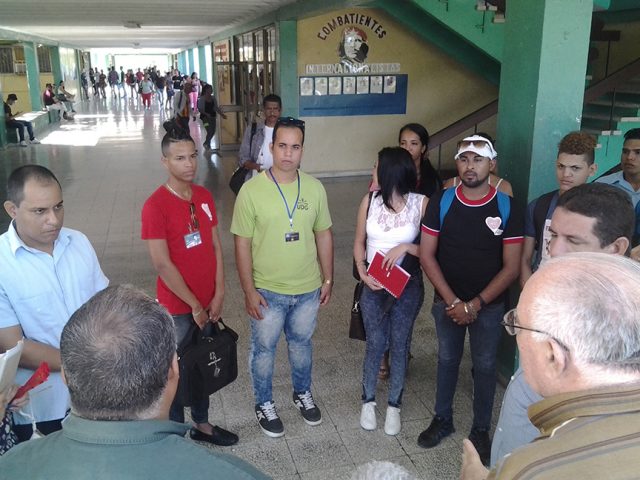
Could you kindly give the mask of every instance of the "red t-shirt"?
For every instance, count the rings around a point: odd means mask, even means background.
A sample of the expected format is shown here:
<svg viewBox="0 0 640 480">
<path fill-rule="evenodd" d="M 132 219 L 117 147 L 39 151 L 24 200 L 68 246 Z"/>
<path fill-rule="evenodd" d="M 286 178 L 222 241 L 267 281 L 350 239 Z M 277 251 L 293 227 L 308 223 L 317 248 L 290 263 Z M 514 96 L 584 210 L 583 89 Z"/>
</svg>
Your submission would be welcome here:
<svg viewBox="0 0 640 480">
<path fill-rule="evenodd" d="M 218 224 L 215 206 L 211 193 L 201 186 L 192 185 L 192 200 L 188 201 L 180 198 L 173 194 L 164 186 L 159 187 L 146 201 L 142 210 L 142 229 L 141 236 L 142 240 L 159 239 L 166 240 L 171 260 L 180 272 L 186 284 L 198 299 L 203 307 L 207 308 L 215 293 L 216 261 L 212 238 L 212 228 Z M 171 291 L 158 275 L 157 282 L 157 299 L 173 315 L 191 313 L 191 308 Z M 191 203 L 195 206 L 195 214 L 199 224 L 201 243 L 190 248 L 186 247 L 185 236 L 191 233 L 190 228 L 193 224 L 191 217 Z"/>
</svg>

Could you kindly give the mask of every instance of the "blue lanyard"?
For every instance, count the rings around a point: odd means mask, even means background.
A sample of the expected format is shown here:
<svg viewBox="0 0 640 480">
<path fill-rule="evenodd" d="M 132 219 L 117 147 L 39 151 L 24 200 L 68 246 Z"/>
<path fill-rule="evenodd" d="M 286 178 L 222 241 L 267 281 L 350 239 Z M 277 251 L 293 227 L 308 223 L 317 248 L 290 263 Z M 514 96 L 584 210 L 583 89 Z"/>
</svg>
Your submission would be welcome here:
<svg viewBox="0 0 640 480">
<path fill-rule="evenodd" d="M 286 199 L 279 185 L 272 172 L 272 170 L 270 167 L 269 173 L 276 186 L 277 187 L 282 198 L 284 202 L 289 220 L 291 230 L 293 231 L 293 218 L 298 202 L 300 195 L 300 179 L 299 172 L 297 172 L 297 190 L 298 188 L 296 200 L 292 211 L 290 210 Z"/>
</svg>

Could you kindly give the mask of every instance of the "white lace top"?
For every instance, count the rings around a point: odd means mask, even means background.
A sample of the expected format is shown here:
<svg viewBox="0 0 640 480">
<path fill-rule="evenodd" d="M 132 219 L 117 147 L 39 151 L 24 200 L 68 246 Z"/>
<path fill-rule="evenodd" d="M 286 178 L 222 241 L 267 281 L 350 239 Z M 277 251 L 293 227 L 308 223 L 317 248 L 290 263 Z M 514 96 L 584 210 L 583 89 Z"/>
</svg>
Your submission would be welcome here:
<svg viewBox="0 0 640 480">
<path fill-rule="evenodd" d="M 372 198 L 366 225 L 367 241 L 367 262 L 371 262 L 376 251 L 386 254 L 387 251 L 401 243 L 412 243 L 420 231 L 422 201 L 426 199 L 424 195 L 413 193 L 407 194 L 407 201 L 403 209 L 397 213 L 391 211 L 383 204 L 382 197 L 374 194 Z M 403 256 L 397 260 L 398 265 L 403 260 Z"/>
</svg>

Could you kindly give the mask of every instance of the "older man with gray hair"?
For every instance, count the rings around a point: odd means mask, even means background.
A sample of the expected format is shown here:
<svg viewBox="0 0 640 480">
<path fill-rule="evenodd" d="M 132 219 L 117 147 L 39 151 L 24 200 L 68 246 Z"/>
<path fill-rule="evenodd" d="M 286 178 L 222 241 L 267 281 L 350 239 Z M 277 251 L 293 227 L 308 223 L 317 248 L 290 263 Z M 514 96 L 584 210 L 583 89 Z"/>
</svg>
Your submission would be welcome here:
<svg viewBox="0 0 640 480">
<path fill-rule="evenodd" d="M 503 323 L 510 335 L 516 335 L 525 377 L 534 390 L 546 398 L 529 408 L 529 417 L 541 434 L 537 441 L 516 450 L 501 461 L 489 472 L 481 463 L 470 442 L 465 439 L 461 479 L 509 478 L 531 479 L 590 478 L 624 479 L 636 478 L 640 469 L 640 280 L 640 264 L 622 256 L 599 253 L 572 253 L 549 261 L 531 277 L 523 289 L 517 309 L 507 312 Z"/>
<path fill-rule="evenodd" d="M 177 387 L 178 377 L 175 328 L 171 317 L 162 306 L 140 291 L 124 286 L 113 286 L 97 294 L 75 312 L 63 329 L 60 347 L 63 373 L 69 388 L 72 412 L 63 423 L 63 429 L 42 439 L 21 444 L 0 458 L 0 468 L 2 480 L 23 479 L 136 479 L 145 478 L 164 479 L 187 478 L 262 479 L 268 478 L 246 462 L 231 456 L 212 452 L 184 439 L 188 426 L 167 420 L 169 409 Z"/>
</svg>

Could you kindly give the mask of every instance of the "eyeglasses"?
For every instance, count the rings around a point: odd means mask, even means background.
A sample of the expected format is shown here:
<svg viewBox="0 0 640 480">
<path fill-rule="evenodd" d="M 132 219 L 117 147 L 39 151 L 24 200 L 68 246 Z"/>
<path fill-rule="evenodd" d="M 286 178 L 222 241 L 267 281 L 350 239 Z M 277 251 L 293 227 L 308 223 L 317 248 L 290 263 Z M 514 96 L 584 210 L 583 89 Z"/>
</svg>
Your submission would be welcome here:
<svg viewBox="0 0 640 480">
<path fill-rule="evenodd" d="M 197 231 L 199 228 L 199 222 L 196 216 L 196 207 L 195 205 L 192 201 L 190 204 L 190 209 L 191 223 L 189 227 L 191 231 Z"/>
<path fill-rule="evenodd" d="M 460 141 L 458 144 L 458 149 L 463 148 L 467 148 L 471 146 L 475 146 L 479 148 L 485 147 L 490 145 L 488 141 L 478 140 L 474 140 L 472 141 Z"/>
<path fill-rule="evenodd" d="M 510 310 L 504 315 L 501 325 L 505 327 L 505 329 L 510 336 L 516 336 L 517 332 L 516 329 L 526 330 L 538 333 L 543 334 L 551 338 L 557 343 L 564 349 L 568 352 L 569 348 L 561 341 L 555 337 L 548 333 L 540 330 L 521 326 L 517 324 L 517 311 L 515 308 Z"/>
<path fill-rule="evenodd" d="M 292 117 L 279 117 L 276 122 L 275 127 L 284 126 L 293 126 L 299 128 L 304 132 L 305 128 L 305 122 L 299 119 Z"/>
</svg>

